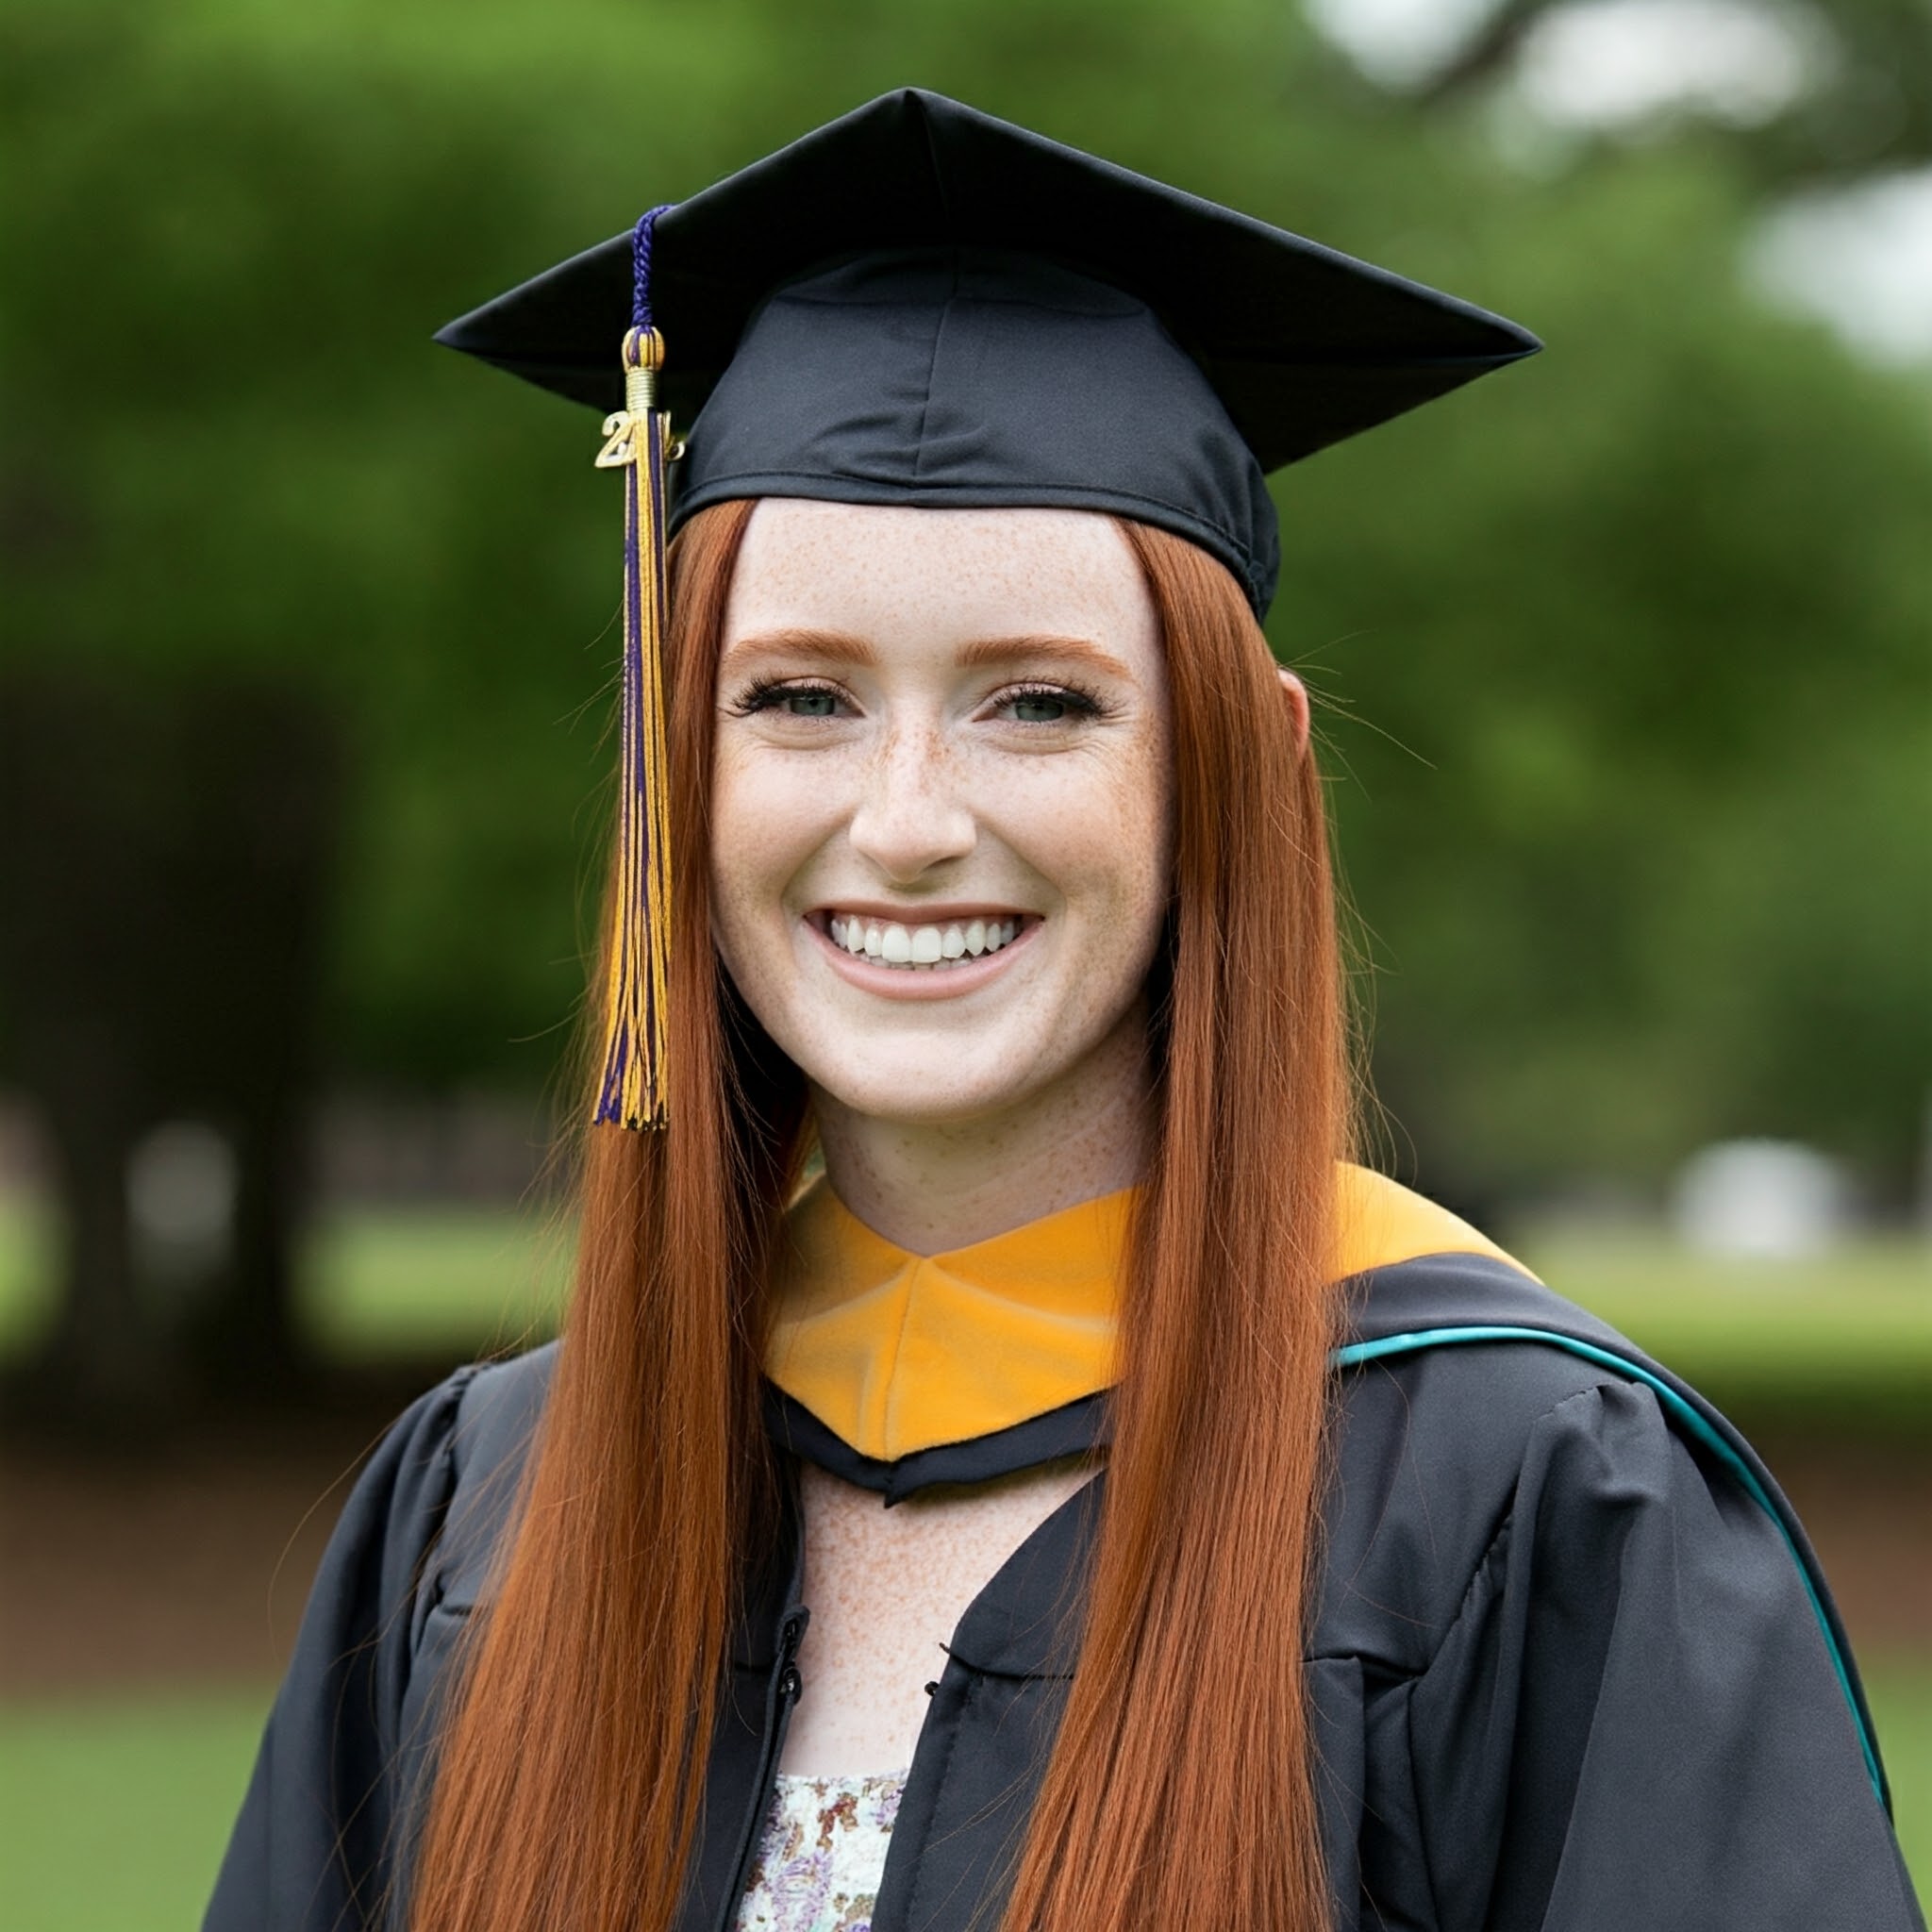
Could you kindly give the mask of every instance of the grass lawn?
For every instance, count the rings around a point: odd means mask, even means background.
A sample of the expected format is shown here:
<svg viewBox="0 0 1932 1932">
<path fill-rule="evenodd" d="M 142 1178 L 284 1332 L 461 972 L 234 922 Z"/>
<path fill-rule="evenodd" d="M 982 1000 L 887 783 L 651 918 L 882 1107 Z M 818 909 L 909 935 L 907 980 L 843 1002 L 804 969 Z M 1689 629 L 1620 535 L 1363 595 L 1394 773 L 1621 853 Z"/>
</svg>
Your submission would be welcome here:
<svg viewBox="0 0 1932 1932">
<path fill-rule="evenodd" d="M 10 1932 L 175 1932 L 197 1924 L 248 1770 L 267 1700 L 266 1692 L 225 1691 L 0 1707 L 0 1866 L 5 1877 L 5 1922 Z M 1932 1665 L 1896 1663 L 1871 1673 L 1873 1699 L 1894 1788 L 1897 1820 L 1907 1860 L 1923 1889 L 1932 1877 Z"/>
<path fill-rule="evenodd" d="M 1892 1786 L 1894 1817 L 1907 1862 L 1924 1903 L 1932 1902 L 1932 1663 L 1894 1660 L 1866 1665 L 1867 1685 L 1885 1764 Z"/>
<path fill-rule="evenodd" d="M 0 1707 L 0 1870 L 6 1874 L 0 1915 L 12 1932 L 181 1932 L 197 1924 L 244 1785 L 268 1701 L 264 1691 L 237 1690 Z"/>
<path fill-rule="evenodd" d="M 342 1360 L 455 1348 L 481 1350 L 496 1340 L 553 1329 L 569 1269 L 568 1233 L 532 1210 L 438 1207 L 368 1209 L 321 1218 L 308 1231 L 301 1252 L 298 1293 L 302 1319 L 324 1354 Z M 52 1316 L 57 1268 L 54 1224 L 37 1204 L 0 1195 L 0 1358 L 28 1345 Z"/>
<path fill-rule="evenodd" d="M 348 1359 L 449 1343 L 475 1345 L 554 1330 L 567 1284 L 572 1246 L 567 1230 L 537 1214 L 501 1210 L 420 1209 L 365 1211 L 331 1219 L 314 1228 L 307 1250 L 303 1307 L 308 1324 L 325 1352 Z"/>
<path fill-rule="evenodd" d="M 1689 1253 L 1657 1238 L 1558 1236 L 1539 1241 L 1532 1233 L 1514 1250 L 1554 1288 L 1608 1321 L 1727 1410 L 1754 1424 L 1767 1417 L 1932 1436 L 1932 1241 L 1868 1239 L 1823 1257 L 1787 1262 L 1730 1260 Z"/>
</svg>

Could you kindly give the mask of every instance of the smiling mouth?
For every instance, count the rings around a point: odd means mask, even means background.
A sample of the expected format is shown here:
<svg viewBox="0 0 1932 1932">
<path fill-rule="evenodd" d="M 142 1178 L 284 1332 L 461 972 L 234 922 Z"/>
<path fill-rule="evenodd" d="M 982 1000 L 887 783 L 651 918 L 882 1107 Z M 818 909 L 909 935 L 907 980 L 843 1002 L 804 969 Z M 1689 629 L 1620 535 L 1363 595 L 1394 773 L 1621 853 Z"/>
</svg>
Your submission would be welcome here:
<svg viewBox="0 0 1932 1932">
<path fill-rule="evenodd" d="M 971 965 L 1002 951 L 1034 922 L 1024 914 L 923 924 L 910 924 L 834 910 L 822 918 L 821 926 L 835 946 L 871 964 L 915 973 L 941 973 Z"/>
</svg>

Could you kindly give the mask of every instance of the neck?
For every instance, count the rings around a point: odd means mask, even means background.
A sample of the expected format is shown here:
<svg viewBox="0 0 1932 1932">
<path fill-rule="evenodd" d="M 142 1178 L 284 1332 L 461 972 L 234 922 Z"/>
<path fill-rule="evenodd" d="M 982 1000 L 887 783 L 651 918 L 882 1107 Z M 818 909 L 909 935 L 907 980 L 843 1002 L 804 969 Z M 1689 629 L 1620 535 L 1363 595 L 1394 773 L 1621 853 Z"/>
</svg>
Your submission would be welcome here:
<svg viewBox="0 0 1932 1932">
<path fill-rule="evenodd" d="M 963 1120 L 923 1122 L 858 1114 L 814 1087 L 814 1111 L 828 1180 L 842 1204 L 875 1233 L 913 1254 L 933 1255 L 965 1247 L 1139 1181 L 1145 1163 L 1151 1113 L 1144 1013 L 1137 1009 L 1064 1080 L 997 1112 Z"/>
</svg>

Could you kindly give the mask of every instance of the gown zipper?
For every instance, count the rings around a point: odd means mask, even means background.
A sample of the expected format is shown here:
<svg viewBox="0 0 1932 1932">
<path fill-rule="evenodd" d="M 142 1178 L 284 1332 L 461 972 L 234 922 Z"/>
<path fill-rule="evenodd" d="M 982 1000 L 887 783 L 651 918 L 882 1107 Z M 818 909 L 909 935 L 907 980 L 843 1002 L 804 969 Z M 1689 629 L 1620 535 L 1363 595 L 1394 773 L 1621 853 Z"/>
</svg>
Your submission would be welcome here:
<svg viewBox="0 0 1932 1932">
<path fill-rule="evenodd" d="M 733 1932 L 770 1807 L 790 1719 L 804 1686 L 795 1659 L 810 1613 L 803 1605 L 793 1605 L 781 1621 L 777 1652 L 767 1689 L 762 1747 L 748 1824 L 740 1849 L 734 1878 L 713 1932 Z"/>
</svg>

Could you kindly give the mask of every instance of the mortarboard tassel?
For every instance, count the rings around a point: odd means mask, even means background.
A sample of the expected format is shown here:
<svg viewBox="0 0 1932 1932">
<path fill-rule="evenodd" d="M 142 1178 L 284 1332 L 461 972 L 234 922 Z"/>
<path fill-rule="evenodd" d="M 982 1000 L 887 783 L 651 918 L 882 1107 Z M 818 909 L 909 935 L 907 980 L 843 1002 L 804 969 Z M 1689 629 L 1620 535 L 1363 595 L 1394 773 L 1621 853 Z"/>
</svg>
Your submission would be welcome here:
<svg viewBox="0 0 1932 1932">
<path fill-rule="evenodd" d="M 653 231 L 660 208 L 642 216 L 634 233 L 634 323 L 623 340 L 625 408 L 607 417 L 596 465 L 624 472 L 625 544 L 618 869 L 606 997 L 606 1046 L 594 1121 L 635 1128 L 662 1128 L 668 1122 L 666 1012 L 671 912 L 662 646 L 665 625 L 666 467 L 673 455 L 668 414 L 656 407 L 656 376 L 664 360 L 664 341 L 652 325 L 650 269 Z"/>
</svg>

